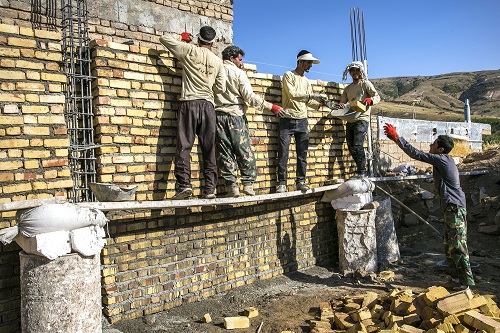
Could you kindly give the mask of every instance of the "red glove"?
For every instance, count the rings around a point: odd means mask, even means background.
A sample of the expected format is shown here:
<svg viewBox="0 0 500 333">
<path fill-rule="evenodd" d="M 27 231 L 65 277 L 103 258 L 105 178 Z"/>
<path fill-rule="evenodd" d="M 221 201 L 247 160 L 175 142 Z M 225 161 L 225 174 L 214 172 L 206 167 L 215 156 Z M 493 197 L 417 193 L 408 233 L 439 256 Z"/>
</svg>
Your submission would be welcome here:
<svg viewBox="0 0 500 333">
<path fill-rule="evenodd" d="M 386 123 L 384 127 L 384 132 L 387 137 L 393 141 L 397 141 L 399 137 L 398 133 L 397 133 L 396 129 L 393 125 Z"/>
<path fill-rule="evenodd" d="M 275 104 L 273 104 L 271 108 L 271 111 L 276 115 L 280 117 L 283 116 L 284 112 L 284 110 L 279 106 Z"/>
<path fill-rule="evenodd" d="M 192 41 L 192 37 L 191 33 L 187 32 L 184 32 L 180 34 L 181 38 L 181 40 L 188 43 Z"/>
<path fill-rule="evenodd" d="M 363 101 L 364 104 L 369 106 L 372 105 L 373 105 L 373 101 L 372 98 L 368 97 L 369 98 L 365 98 Z"/>
<path fill-rule="evenodd" d="M 341 102 L 339 104 L 340 108 L 344 108 L 345 107 L 345 103 Z"/>
</svg>

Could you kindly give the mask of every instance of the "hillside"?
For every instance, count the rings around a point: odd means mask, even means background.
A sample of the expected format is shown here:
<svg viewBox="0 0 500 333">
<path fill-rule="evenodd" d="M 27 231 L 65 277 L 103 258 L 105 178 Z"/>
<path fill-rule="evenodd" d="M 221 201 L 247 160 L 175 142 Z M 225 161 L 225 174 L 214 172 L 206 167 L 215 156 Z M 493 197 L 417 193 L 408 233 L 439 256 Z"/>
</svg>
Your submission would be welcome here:
<svg viewBox="0 0 500 333">
<path fill-rule="evenodd" d="M 500 70 L 454 73 L 432 76 L 397 77 L 391 78 L 371 79 L 382 98 L 382 102 L 374 108 L 374 113 L 404 118 L 412 118 L 414 113 L 416 119 L 459 121 L 463 120 L 464 101 L 469 98 L 472 120 L 480 117 L 495 118 L 500 118 Z"/>
</svg>

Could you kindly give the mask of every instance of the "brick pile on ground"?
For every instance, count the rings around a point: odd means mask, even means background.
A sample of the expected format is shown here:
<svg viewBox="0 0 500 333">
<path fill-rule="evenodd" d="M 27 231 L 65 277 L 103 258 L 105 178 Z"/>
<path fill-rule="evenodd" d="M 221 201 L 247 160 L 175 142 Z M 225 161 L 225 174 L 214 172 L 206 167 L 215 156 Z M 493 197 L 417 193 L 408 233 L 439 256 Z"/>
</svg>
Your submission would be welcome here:
<svg viewBox="0 0 500 333">
<path fill-rule="evenodd" d="M 470 290 L 463 290 L 451 294 L 445 287 L 431 287 L 416 295 L 410 290 L 401 290 L 395 289 L 384 295 L 380 295 L 374 292 L 368 292 L 361 295 L 344 297 L 343 299 L 320 303 L 318 316 L 309 322 L 311 333 L 325 333 L 340 332 L 355 333 L 359 332 L 370 333 L 376 332 L 433 333 L 468 333 L 477 332 L 500 333 L 500 310 L 497 305 L 495 295 L 483 295 L 475 294 Z"/>
</svg>

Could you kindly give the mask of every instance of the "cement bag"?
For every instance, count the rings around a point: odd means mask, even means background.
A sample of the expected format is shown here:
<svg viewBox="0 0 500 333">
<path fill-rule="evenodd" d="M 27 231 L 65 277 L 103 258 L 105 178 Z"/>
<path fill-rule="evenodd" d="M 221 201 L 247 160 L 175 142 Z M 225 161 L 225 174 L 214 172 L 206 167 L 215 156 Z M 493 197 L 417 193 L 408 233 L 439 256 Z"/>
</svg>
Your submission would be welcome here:
<svg viewBox="0 0 500 333">
<path fill-rule="evenodd" d="M 99 226 L 90 226 L 82 228 L 73 230 L 70 233 L 70 237 L 71 247 L 74 252 L 78 252 L 84 256 L 92 256 L 100 253 L 102 249 L 105 245 L 105 240 L 103 239 L 105 236 L 105 232 L 103 228 Z"/>
<path fill-rule="evenodd" d="M 59 257 L 70 253 L 71 251 L 70 238 L 69 231 L 55 231 L 36 235 L 32 237 L 27 237 L 21 234 L 18 235 L 15 239 L 18 245 L 27 253 L 45 257 L 51 260 L 53 260 Z"/>
<path fill-rule="evenodd" d="M 92 225 L 104 226 L 108 221 L 103 212 L 99 210 L 82 207 L 67 203 L 65 204 L 49 204 L 43 205 L 33 208 L 18 211 L 16 215 L 16 220 L 19 227 L 20 234 L 28 237 L 32 237 L 39 234 L 63 230 L 68 231 Z"/>
<path fill-rule="evenodd" d="M 363 178 L 359 179 L 351 179 L 347 181 L 342 184 L 336 189 L 328 191 L 328 197 L 329 201 L 348 196 L 352 195 L 356 193 L 364 193 L 373 192 L 375 188 L 375 184 L 367 178 Z M 326 200 L 325 195 L 322 201 Z"/>
<path fill-rule="evenodd" d="M 336 210 L 346 210 L 355 211 L 360 210 L 368 203 L 373 201 L 372 192 L 366 193 L 356 193 L 352 195 L 345 197 L 339 198 L 331 201 L 332 207 Z"/>
<path fill-rule="evenodd" d="M 19 232 L 18 226 L 16 225 L 17 226 L 2 229 L 1 231 L 0 229 L 0 242 L 4 245 L 10 244 L 18 234 Z"/>
</svg>

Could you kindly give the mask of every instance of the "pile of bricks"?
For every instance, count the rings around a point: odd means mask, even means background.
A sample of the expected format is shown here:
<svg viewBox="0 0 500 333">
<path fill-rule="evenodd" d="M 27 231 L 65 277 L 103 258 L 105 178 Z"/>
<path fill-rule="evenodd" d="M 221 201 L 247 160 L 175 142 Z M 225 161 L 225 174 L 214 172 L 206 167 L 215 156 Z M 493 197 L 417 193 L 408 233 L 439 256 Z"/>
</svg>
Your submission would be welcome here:
<svg viewBox="0 0 500 333">
<path fill-rule="evenodd" d="M 320 314 L 316 319 L 310 321 L 311 333 L 330 333 L 342 331 L 349 333 L 361 332 L 368 333 L 378 332 L 429 333 L 467 333 L 476 331 L 491 333 L 500 333 L 500 311 L 496 302 L 496 296 L 473 294 L 472 290 L 467 290 L 451 293 L 444 287 L 431 287 L 416 296 L 411 290 L 394 290 L 388 294 L 383 296 L 373 292 L 368 292 L 363 295 L 354 296 L 330 302 L 322 302 L 319 306 Z"/>
</svg>

